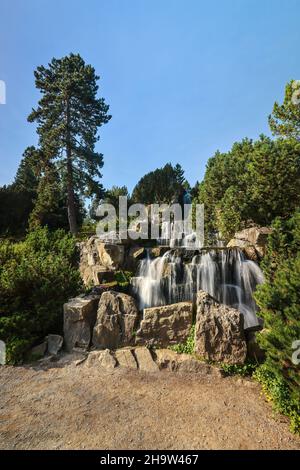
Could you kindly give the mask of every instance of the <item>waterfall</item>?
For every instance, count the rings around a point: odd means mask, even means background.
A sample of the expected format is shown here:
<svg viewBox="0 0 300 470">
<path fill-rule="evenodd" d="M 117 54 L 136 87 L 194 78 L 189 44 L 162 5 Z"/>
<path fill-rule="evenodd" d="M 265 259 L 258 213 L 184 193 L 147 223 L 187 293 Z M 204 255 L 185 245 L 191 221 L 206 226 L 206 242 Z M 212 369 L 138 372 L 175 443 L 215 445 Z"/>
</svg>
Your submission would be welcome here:
<svg viewBox="0 0 300 470">
<path fill-rule="evenodd" d="M 171 248 L 179 247 L 184 248 L 201 248 L 199 239 L 198 241 L 196 232 L 185 233 L 183 228 L 182 221 L 174 222 L 168 222 L 164 221 L 161 225 L 161 237 L 157 241 L 159 245 L 163 246 L 167 246 Z"/>
<path fill-rule="evenodd" d="M 245 328 L 256 326 L 259 322 L 256 315 L 257 309 L 253 296 L 256 285 L 262 283 L 264 279 L 262 272 L 257 264 L 247 259 L 239 249 L 235 248 L 203 250 L 192 255 L 191 259 L 186 260 L 187 250 L 170 250 L 160 257 L 152 258 L 147 251 L 147 257 L 141 261 L 137 276 L 132 279 L 133 290 L 138 298 L 140 309 L 148 307 L 170 304 L 182 301 L 195 301 L 196 291 L 205 290 L 219 302 L 238 309 L 243 315 Z"/>
</svg>

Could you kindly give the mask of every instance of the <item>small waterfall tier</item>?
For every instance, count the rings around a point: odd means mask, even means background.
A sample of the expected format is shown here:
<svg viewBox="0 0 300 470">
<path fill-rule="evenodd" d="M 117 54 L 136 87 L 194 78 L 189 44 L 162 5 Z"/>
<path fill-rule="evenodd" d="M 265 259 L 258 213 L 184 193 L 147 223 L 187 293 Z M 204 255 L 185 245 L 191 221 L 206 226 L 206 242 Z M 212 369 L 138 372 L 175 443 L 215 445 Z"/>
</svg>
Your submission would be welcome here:
<svg viewBox="0 0 300 470">
<path fill-rule="evenodd" d="M 212 249 L 202 250 L 189 254 L 189 250 L 169 250 L 162 256 L 155 258 L 151 258 L 148 252 L 146 259 L 141 260 L 137 276 L 132 279 L 132 285 L 139 302 L 140 310 L 149 307 L 165 305 L 185 301 L 194 301 L 197 291 L 202 290 L 206 291 L 219 302 L 238 309 L 244 316 L 244 322 L 245 328 L 253 327 L 258 325 L 258 320 L 256 315 L 257 309 L 253 296 L 254 291 L 257 285 L 263 282 L 264 278 L 261 270 L 255 262 L 248 260 L 240 250 L 236 248 Z"/>
</svg>

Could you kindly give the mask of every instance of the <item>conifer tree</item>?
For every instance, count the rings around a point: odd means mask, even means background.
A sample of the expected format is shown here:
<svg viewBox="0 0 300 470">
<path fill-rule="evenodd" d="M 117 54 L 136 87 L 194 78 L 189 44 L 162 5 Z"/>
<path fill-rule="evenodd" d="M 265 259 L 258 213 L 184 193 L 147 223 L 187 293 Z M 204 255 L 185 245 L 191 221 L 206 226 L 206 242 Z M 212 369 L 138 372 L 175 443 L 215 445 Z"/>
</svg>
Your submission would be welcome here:
<svg viewBox="0 0 300 470">
<path fill-rule="evenodd" d="M 47 169 L 54 165 L 65 191 L 68 214 L 69 228 L 73 234 L 77 234 L 76 205 L 76 197 L 80 195 L 88 197 L 93 195 L 98 196 L 103 190 L 98 180 L 101 176 L 100 170 L 103 165 L 103 155 L 95 151 L 95 145 L 98 139 L 98 128 L 109 121 L 111 117 L 108 113 L 109 107 L 102 98 L 97 98 L 98 87 L 97 82 L 99 78 L 91 65 L 87 65 L 79 55 L 71 54 L 61 59 L 53 58 L 47 67 L 39 66 L 35 72 L 35 85 L 42 95 L 37 108 L 32 110 L 27 119 L 31 122 L 36 122 L 40 149 L 44 157 L 44 164 Z M 49 194 L 49 187 L 45 194 Z"/>
<path fill-rule="evenodd" d="M 286 85 L 285 92 L 285 96 L 282 105 L 275 101 L 272 114 L 269 117 L 269 125 L 274 135 L 293 138 L 300 139 L 300 80 L 292 80 Z"/>
</svg>

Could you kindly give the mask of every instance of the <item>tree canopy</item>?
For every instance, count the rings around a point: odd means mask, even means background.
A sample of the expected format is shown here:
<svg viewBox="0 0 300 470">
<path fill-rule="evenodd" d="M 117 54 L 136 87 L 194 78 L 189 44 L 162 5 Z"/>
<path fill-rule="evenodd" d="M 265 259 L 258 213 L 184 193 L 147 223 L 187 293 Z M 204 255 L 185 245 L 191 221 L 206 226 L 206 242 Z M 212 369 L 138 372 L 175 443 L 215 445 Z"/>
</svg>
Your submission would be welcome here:
<svg viewBox="0 0 300 470">
<path fill-rule="evenodd" d="M 170 162 L 163 167 L 150 172 L 142 177 L 134 188 L 132 194 L 132 198 L 134 202 L 146 204 L 159 203 L 172 203 L 178 196 L 181 189 L 187 185 L 187 183 L 184 177 L 184 171 L 181 166 L 182 165 L 177 164 L 173 167 Z"/>
<path fill-rule="evenodd" d="M 41 157 L 41 170 L 43 179 L 39 192 L 39 206 L 47 205 L 47 199 L 56 193 L 58 184 L 65 194 L 70 230 L 73 234 L 77 232 L 76 204 L 76 196 L 101 196 L 103 189 L 99 182 L 101 175 L 100 170 L 103 165 L 103 155 L 95 151 L 95 144 L 99 138 L 98 128 L 109 121 L 111 117 L 108 113 L 109 107 L 102 98 L 97 97 L 99 76 L 97 76 L 93 67 L 86 64 L 80 55 L 71 54 L 61 59 L 53 58 L 47 67 L 39 66 L 34 73 L 36 88 L 41 92 L 42 96 L 36 109 L 33 109 L 28 118 L 29 122 L 37 122 L 37 132 L 39 136 L 39 149 Z"/>
<path fill-rule="evenodd" d="M 272 113 L 269 117 L 269 121 L 270 127 L 274 135 L 292 138 L 300 139 L 300 80 L 291 80 L 286 86 L 284 100 L 281 105 L 277 102 L 275 102 Z"/>
<path fill-rule="evenodd" d="M 226 239 L 230 238 L 237 230 L 253 224 L 262 225 L 270 225 L 276 216 L 290 217 L 300 203 L 300 143 L 294 139 L 282 139 L 274 140 L 262 135 L 257 142 L 248 139 L 235 143 L 230 151 L 226 153 L 216 152 L 215 156 L 208 160 L 205 176 L 199 187 L 198 200 L 205 205 L 206 230 L 211 233 L 220 231 Z"/>
</svg>

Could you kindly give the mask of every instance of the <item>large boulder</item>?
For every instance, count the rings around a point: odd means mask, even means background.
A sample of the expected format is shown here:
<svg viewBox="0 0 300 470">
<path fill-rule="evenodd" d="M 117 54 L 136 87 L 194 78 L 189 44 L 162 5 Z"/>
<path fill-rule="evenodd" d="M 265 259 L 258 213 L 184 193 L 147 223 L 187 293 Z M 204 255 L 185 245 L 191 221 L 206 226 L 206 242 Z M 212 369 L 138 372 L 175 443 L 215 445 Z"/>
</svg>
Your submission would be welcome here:
<svg viewBox="0 0 300 470">
<path fill-rule="evenodd" d="M 115 351 L 115 357 L 117 361 L 119 366 L 122 367 L 129 369 L 137 369 L 138 365 L 134 355 L 134 350 L 133 350 L 129 348 L 122 348 Z"/>
<path fill-rule="evenodd" d="M 237 364 L 243 364 L 246 358 L 247 348 L 244 334 L 243 321 L 243 315 L 236 309 L 220 304 L 208 294 L 203 291 L 199 291 L 197 295 L 197 312 L 195 332 L 195 353 L 204 359 L 219 362 Z"/>
<path fill-rule="evenodd" d="M 64 337 L 65 347 L 67 351 L 72 351 L 72 349 L 77 347 L 86 349 L 90 346 L 93 328 L 96 321 L 97 311 L 100 295 L 90 295 L 86 296 L 75 297 L 64 304 Z"/>
<path fill-rule="evenodd" d="M 128 248 L 125 254 L 124 266 L 126 270 L 133 271 L 131 272 L 136 272 L 140 262 L 140 260 L 146 256 L 146 251 L 144 247 L 137 245 L 135 245 Z"/>
<path fill-rule="evenodd" d="M 86 362 L 86 366 L 88 367 L 97 366 L 101 365 L 100 366 L 108 370 L 112 370 L 117 366 L 117 362 L 113 354 L 109 349 L 104 349 L 106 350 L 98 351 L 94 351 L 90 352 L 87 358 Z"/>
<path fill-rule="evenodd" d="M 235 233 L 234 237 L 231 239 L 227 245 L 227 247 L 238 247 L 243 250 L 248 258 L 254 261 L 259 261 L 265 254 L 266 250 L 266 246 L 268 237 L 272 230 L 271 228 L 265 227 L 250 227 L 252 228 L 245 229 L 239 232 Z"/>
<path fill-rule="evenodd" d="M 134 335 L 138 324 L 139 313 L 134 299 L 129 295 L 112 291 L 102 293 L 99 304 L 96 323 L 93 330 L 93 345 L 100 349 L 116 349 L 120 347 L 132 344 L 134 339 Z"/>
<path fill-rule="evenodd" d="M 160 370 L 166 369 L 173 372 L 190 373 L 194 373 L 206 375 L 211 374 L 218 371 L 218 369 L 214 368 L 208 364 L 202 361 L 197 360 L 196 358 L 189 354 L 180 354 L 172 350 L 168 349 L 156 349 L 155 352 L 155 358 Z"/>
<path fill-rule="evenodd" d="M 154 360 L 150 350 L 148 348 L 144 347 L 139 347 L 134 350 L 134 354 L 138 365 L 139 370 L 143 371 L 144 372 L 156 372 L 160 369 Z"/>
<path fill-rule="evenodd" d="M 37 345 L 32 348 L 31 348 L 30 352 L 30 356 L 35 356 L 39 358 L 43 357 L 45 354 L 47 350 L 47 341 L 45 341 Z M 0 363 L 1 365 L 1 360 Z"/>
<path fill-rule="evenodd" d="M 122 266 L 124 259 L 124 245 L 101 242 L 99 239 L 95 241 L 99 257 L 100 265 L 108 269 L 116 269 Z"/>
<path fill-rule="evenodd" d="M 111 282 L 113 279 L 115 271 L 124 265 L 125 249 L 123 245 L 119 243 L 107 243 L 95 236 L 92 236 L 86 241 L 79 243 L 80 253 L 80 261 L 79 268 L 83 281 L 85 285 L 96 285 L 105 282 Z"/>
<path fill-rule="evenodd" d="M 192 323 L 192 302 L 181 302 L 179 303 L 170 305 L 148 308 L 144 309 L 143 319 L 141 322 L 140 327 L 136 334 L 136 344 L 143 345 L 161 347 L 165 347 L 169 345 L 185 342 L 189 335 Z"/>
<path fill-rule="evenodd" d="M 46 337 L 47 343 L 47 349 L 49 354 L 53 355 L 57 355 L 60 351 L 63 345 L 63 337 L 59 335 L 55 334 L 50 334 Z"/>
</svg>

